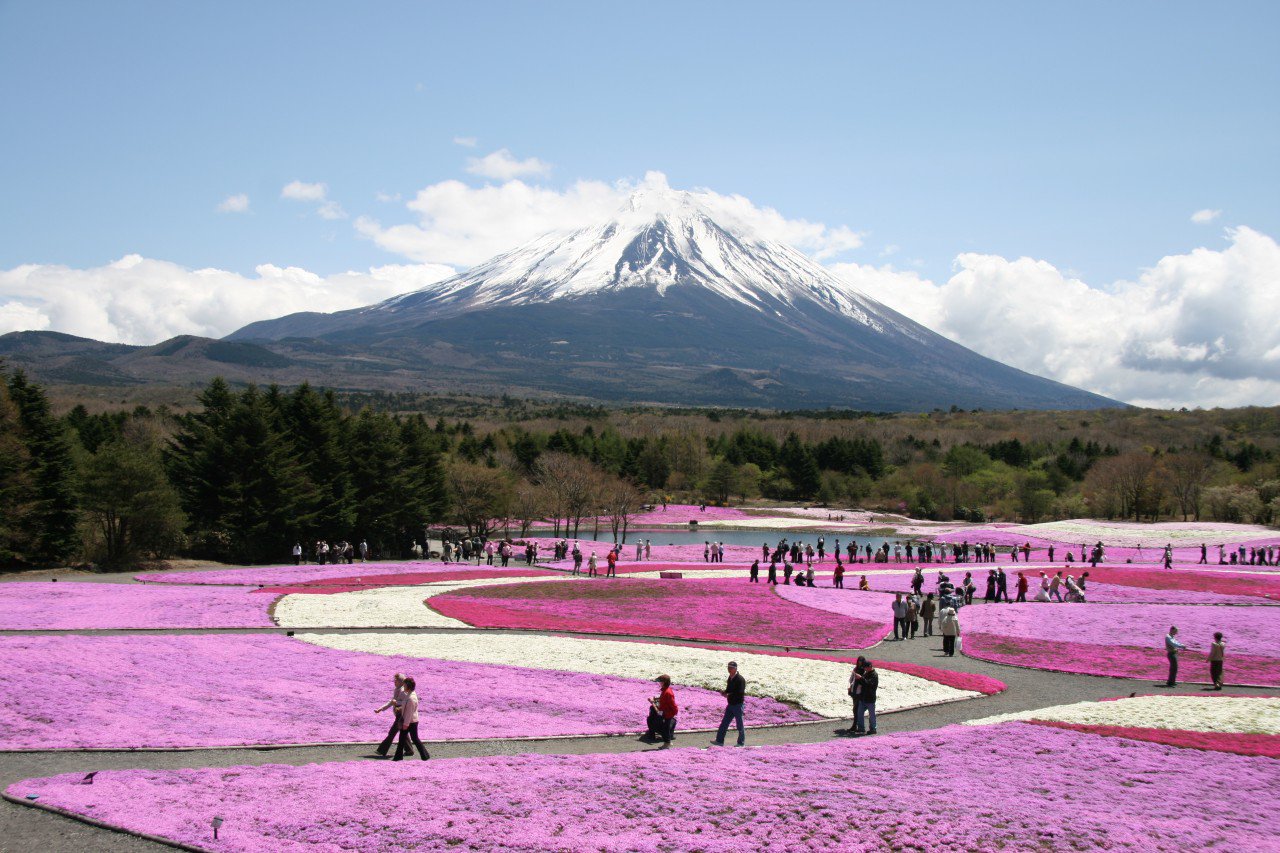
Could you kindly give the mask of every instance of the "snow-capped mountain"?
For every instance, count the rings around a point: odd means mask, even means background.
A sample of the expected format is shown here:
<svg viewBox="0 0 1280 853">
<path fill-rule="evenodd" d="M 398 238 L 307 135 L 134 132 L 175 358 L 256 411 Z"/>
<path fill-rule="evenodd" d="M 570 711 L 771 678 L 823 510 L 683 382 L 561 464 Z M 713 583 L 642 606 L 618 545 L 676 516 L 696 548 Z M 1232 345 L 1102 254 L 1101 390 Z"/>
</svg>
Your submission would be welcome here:
<svg viewBox="0 0 1280 853">
<path fill-rule="evenodd" d="M 758 236 L 693 193 L 646 185 L 609 219 L 568 234 L 547 234 L 451 278 L 365 308 L 331 314 L 304 313 L 247 325 L 228 339 L 257 343 L 290 357 L 308 359 L 322 354 L 339 359 L 342 372 L 375 370 L 411 383 L 410 374 L 428 374 L 434 388 L 447 381 L 484 391 L 550 392 L 600 398 L 694 404 L 847 407 L 883 410 L 947 407 L 1084 408 L 1116 404 L 1112 401 L 1015 370 L 960 347 L 864 295 L 794 248 Z"/>
</svg>

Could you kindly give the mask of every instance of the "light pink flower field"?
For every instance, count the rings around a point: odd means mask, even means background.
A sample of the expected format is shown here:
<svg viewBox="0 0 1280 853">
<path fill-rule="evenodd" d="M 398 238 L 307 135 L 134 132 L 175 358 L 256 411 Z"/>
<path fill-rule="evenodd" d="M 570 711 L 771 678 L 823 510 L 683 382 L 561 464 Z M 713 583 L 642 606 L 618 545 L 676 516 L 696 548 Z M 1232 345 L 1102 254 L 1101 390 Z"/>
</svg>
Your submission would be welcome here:
<svg viewBox="0 0 1280 853">
<path fill-rule="evenodd" d="M 1218 752 L 1208 773 L 1203 751 L 1022 723 L 880 735 L 870 739 L 794 746 L 585 755 L 526 755 L 390 764 L 362 761 L 294 766 L 271 765 L 187 770 L 103 770 L 86 786 L 80 772 L 16 783 L 6 791 L 117 826 L 203 847 L 212 847 L 210 819 L 223 818 L 217 849 L 242 853 L 363 850 L 698 850 L 713 853 L 748 850 L 821 851 L 1151 850 L 1275 850 L 1274 792 L 1280 783 L 1280 761 Z"/>
<path fill-rule="evenodd" d="M 0 636 L 0 748 L 120 748 L 379 741 L 392 719 L 371 712 L 390 695 L 391 675 L 398 670 L 416 676 L 424 707 L 423 738 L 443 739 L 600 734 L 643 731 L 648 698 L 656 693 L 649 673 L 633 678 L 367 654 L 327 649 L 275 635 L 163 636 Z M 715 691 L 680 687 L 681 717 L 684 728 L 717 726 L 725 703 Z M 765 698 L 751 698 L 751 725 L 761 725 L 817 719 L 816 715 Z M 69 691 L 77 698 L 74 713 L 66 713 Z"/>
<path fill-rule="evenodd" d="M 267 612 L 272 598 L 252 595 L 247 590 L 236 588 L 203 589 L 92 582 L 24 583 L 0 583 L 0 630 L 61 630 L 84 629 L 257 627 L 273 626 Z"/>
</svg>

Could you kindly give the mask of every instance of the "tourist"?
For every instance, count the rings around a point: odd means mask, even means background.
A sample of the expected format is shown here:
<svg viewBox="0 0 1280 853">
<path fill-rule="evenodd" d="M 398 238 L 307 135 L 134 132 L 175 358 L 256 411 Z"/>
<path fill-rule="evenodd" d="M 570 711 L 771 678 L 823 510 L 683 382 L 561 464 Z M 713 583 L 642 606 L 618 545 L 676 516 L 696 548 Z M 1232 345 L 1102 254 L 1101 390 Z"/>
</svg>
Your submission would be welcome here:
<svg viewBox="0 0 1280 853">
<path fill-rule="evenodd" d="M 751 564 L 750 571 L 749 582 L 754 583 L 758 583 L 759 565 L 759 560 L 757 559 Z"/>
<path fill-rule="evenodd" d="M 1031 546 L 1029 542 L 1024 542 L 1022 547 L 1023 555 L 1023 560 L 1026 564 L 1030 562 L 1030 558 Z"/>
<path fill-rule="evenodd" d="M 419 719 L 418 710 L 419 701 L 415 691 L 416 685 L 415 680 L 411 677 L 405 677 L 403 686 L 406 696 L 400 712 L 400 735 L 394 760 L 399 762 L 406 755 L 410 755 L 415 747 L 423 761 L 428 760 L 430 755 L 420 740 L 418 732 Z M 413 748 L 409 747 L 412 740 Z"/>
<path fill-rule="evenodd" d="M 835 551 L 836 563 L 833 573 L 833 588 L 843 589 L 844 564 L 841 560 L 839 551 Z"/>
<path fill-rule="evenodd" d="M 1007 588 L 1008 578 L 1002 567 L 996 569 L 996 585 L 997 591 L 996 598 L 996 602 L 1003 601 L 1007 603 L 1010 601 Z"/>
<path fill-rule="evenodd" d="M 595 577 L 598 575 L 597 568 L 597 557 L 595 552 L 593 549 L 590 553 L 588 560 L 588 577 Z"/>
<path fill-rule="evenodd" d="M 1061 590 L 1062 578 L 1062 572 L 1058 571 L 1050 580 L 1049 585 L 1049 595 L 1058 602 L 1063 602 Z"/>
<path fill-rule="evenodd" d="M 612 548 L 606 556 L 607 570 L 606 577 L 616 577 L 616 566 L 618 558 L 618 552 Z"/>
<path fill-rule="evenodd" d="M 894 639 L 899 640 L 906 639 L 907 628 L 906 627 L 906 620 L 908 609 L 907 603 L 903 600 L 903 596 L 900 592 L 895 594 L 895 599 L 891 606 L 894 619 Z"/>
<path fill-rule="evenodd" d="M 808 587 L 812 588 L 814 585 L 815 571 L 812 564 L 810 564 L 805 571 L 805 576 Z"/>
<path fill-rule="evenodd" d="M 793 572 L 793 567 L 791 563 L 784 558 L 784 567 L 783 571 L 784 577 L 783 585 L 791 585 L 791 576 Z"/>
<path fill-rule="evenodd" d="M 1066 576 L 1065 584 L 1067 591 L 1066 599 L 1068 602 L 1085 603 L 1085 597 L 1083 591 L 1071 575 Z"/>
<path fill-rule="evenodd" d="M 918 597 L 913 594 L 907 596 L 907 607 L 906 620 L 904 626 L 904 639 L 908 637 L 914 638 L 919 628 L 919 613 L 920 603 Z M 909 636 L 907 631 L 909 628 Z"/>
<path fill-rule="evenodd" d="M 1214 640 L 1211 644 L 1208 657 L 1211 680 L 1213 684 L 1213 690 L 1220 692 L 1223 688 L 1223 675 L 1225 651 L 1225 641 L 1222 632 L 1215 632 L 1213 636 Z"/>
<path fill-rule="evenodd" d="M 643 558 L 643 544 L 642 540 L 638 540 L 635 545 L 635 561 L 640 562 Z"/>
<path fill-rule="evenodd" d="M 1055 546 L 1051 543 L 1048 547 L 1047 556 L 1048 562 L 1053 564 L 1054 560 Z"/>
<path fill-rule="evenodd" d="M 1172 553 L 1172 548 L 1171 544 L 1167 544 L 1164 549 L 1163 556 L 1163 562 L 1165 570 L 1173 570 L 1172 562 L 1173 558 Z"/>
<path fill-rule="evenodd" d="M 292 555 L 295 562 L 295 566 L 300 565 L 302 561 L 303 550 L 300 542 L 296 542 L 292 549 Z"/>
<path fill-rule="evenodd" d="M 940 622 L 940 632 L 943 638 L 943 651 L 946 656 L 954 656 L 957 640 L 960 634 L 960 625 L 955 609 L 951 607 L 946 607 L 941 611 Z"/>
<path fill-rule="evenodd" d="M 933 621 L 936 611 L 936 603 L 934 599 L 934 593 L 930 592 L 925 597 L 920 606 L 920 617 L 923 623 L 923 636 L 928 637 L 933 635 Z"/>
<path fill-rule="evenodd" d="M 645 538 L 644 553 L 644 560 L 648 562 L 651 558 L 651 540 Z"/>
<path fill-rule="evenodd" d="M 876 735 L 876 713 L 875 709 L 878 685 L 878 673 L 874 666 L 874 662 L 868 659 L 861 677 L 861 686 L 858 710 L 855 720 L 855 732 L 863 731 L 868 735 Z M 867 725 L 864 731 L 863 724 L 863 714 L 868 716 Z"/>
<path fill-rule="evenodd" d="M 1207 564 L 1207 546 L 1203 542 L 1200 546 L 1200 558 L 1197 564 Z"/>
<path fill-rule="evenodd" d="M 362 563 L 367 562 L 369 555 L 369 546 L 366 540 L 362 539 L 358 547 L 360 559 Z"/>
<path fill-rule="evenodd" d="M 862 717 L 861 705 L 862 679 L 867 663 L 867 659 L 860 655 L 856 660 L 855 666 L 850 675 L 848 693 L 853 701 L 854 714 L 852 727 L 850 731 L 855 734 L 864 732 L 861 721 Z"/>
<path fill-rule="evenodd" d="M 1177 640 L 1178 629 L 1173 625 L 1165 639 L 1165 646 L 1169 666 L 1166 687 L 1175 687 L 1178 670 L 1178 652 L 1186 647 Z"/>
<path fill-rule="evenodd" d="M 1034 601 L 1047 603 L 1051 600 L 1049 595 L 1050 583 L 1045 572 L 1040 572 L 1040 588 Z"/>
<path fill-rule="evenodd" d="M 1026 602 L 1026 596 L 1029 586 L 1028 581 L 1023 572 L 1019 571 L 1017 575 L 1018 578 L 1016 586 L 1017 593 L 1016 598 L 1016 602 Z"/>
<path fill-rule="evenodd" d="M 989 570 L 986 580 L 986 585 L 984 597 L 984 601 L 988 603 L 994 603 L 996 600 L 997 576 L 995 570 Z"/>
<path fill-rule="evenodd" d="M 973 579 L 971 572 L 966 572 L 962 585 L 964 596 L 964 603 L 967 605 L 972 604 L 974 595 L 976 591 L 976 584 Z"/>
<path fill-rule="evenodd" d="M 711 545 L 709 541 L 704 541 L 704 562 L 710 562 Z"/>
<path fill-rule="evenodd" d="M 731 661 L 727 664 L 728 676 L 726 689 L 721 692 L 727 703 L 716 737 L 711 743 L 722 747 L 731 721 L 735 723 L 738 735 L 737 746 L 745 746 L 745 732 L 743 712 L 746 684 L 745 679 L 740 675 L 735 661 Z"/>
<path fill-rule="evenodd" d="M 651 701 L 661 717 L 659 734 L 663 742 L 661 748 L 668 748 L 673 738 L 677 722 L 678 707 L 671 684 L 670 675 L 664 674 L 659 676 L 656 680 L 661 686 L 660 695 Z"/>
<path fill-rule="evenodd" d="M 921 568 L 918 565 L 915 569 L 912 579 L 911 584 L 913 591 L 916 595 L 920 595 L 925 581 Z"/>
<path fill-rule="evenodd" d="M 870 586 L 866 575 L 864 574 L 860 576 L 859 585 L 858 589 L 861 591 L 870 591 Z"/>
<path fill-rule="evenodd" d="M 400 730 L 401 712 L 407 693 L 404 689 L 405 674 L 397 672 L 394 676 L 394 687 L 392 697 L 383 705 L 376 709 L 374 713 L 380 713 L 390 708 L 394 710 L 394 719 L 386 736 L 376 750 L 378 755 L 386 756 L 393 741 L 397 736 Z"/>
<path fill-rule="evenodd" d="M 574 574 L 576 575 L 580 573 L 581 566 L 583 559 L 583 555 L 577 542 L 575 542 L 572 550 L 572 554 L 574 566 Z"/>
<path fill-rule="evenodd" d="M 777 562 L 771 562 L 769 566 L 767 583 L 771 585 L 777 586 Z"/>
</svg>

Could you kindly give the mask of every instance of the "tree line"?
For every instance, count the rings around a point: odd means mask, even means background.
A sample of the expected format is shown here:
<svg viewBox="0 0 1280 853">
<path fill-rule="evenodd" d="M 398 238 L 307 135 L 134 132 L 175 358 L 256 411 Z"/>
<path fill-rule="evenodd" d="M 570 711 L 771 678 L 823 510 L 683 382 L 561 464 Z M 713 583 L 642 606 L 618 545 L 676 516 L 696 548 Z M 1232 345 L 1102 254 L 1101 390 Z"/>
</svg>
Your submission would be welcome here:
<svg viewBox="0 0 1280 853">
<path fill-rule="evenodd" d="M 142 407 L 92 414 L 80 405 L 57 417 L 43 389 L 18 372 L 0 374 L 0 561 L 7 565 L 43 565 L 79 561 L 118 568 L 152 556 L 180 555 L 242 563 L 279 561 L 299 542 L 365 540 L 379 556 L 401 557 L 429 531 L 451 526 L 473 535 L 526 534 L 537 520 L 547 520 L 555 534 L 623 537 L 643 505 L 671 499 L 729 503 L 761 499 L 873 508 L 936 519 L 1037 521 L 1073 517 L 1156 519 L 1174 517 L 1264 523 L 1280 521 L 1280 473 L 1274 448 L 1277 419 L 1266 410 L 1243 410 L 1226 429 L 1213 429 L 1202 413 L 1163 413 L 1141 430 L 1114 429 L 1114 416 L 1025 413 L 1027 424 L 1054 423 L 1055 429 L 1022 430 L 1011 413 L 945 413 L 929 415 L 765 419 L 756 414 L 613 412 L 567 407 L 560 419 L 507 401 L 512 419 L 453 419 L 366 405 L 355 408 L 335 393 L 305 385 L 289 390 L 210 382 L 187 413 Z M 1177 435 L 1165 422 L 1182 417 L 1197 423 L 1190 442 L 1153 445 L 1142 439 Z"/>
</svg>

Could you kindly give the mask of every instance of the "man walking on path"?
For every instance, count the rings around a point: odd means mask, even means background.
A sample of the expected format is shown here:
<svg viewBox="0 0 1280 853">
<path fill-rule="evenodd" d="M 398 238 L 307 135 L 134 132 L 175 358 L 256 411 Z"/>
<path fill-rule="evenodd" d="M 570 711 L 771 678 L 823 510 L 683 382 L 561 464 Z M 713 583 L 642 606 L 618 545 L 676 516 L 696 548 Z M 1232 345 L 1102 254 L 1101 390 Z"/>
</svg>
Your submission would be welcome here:
<svg viewBox="0 0 1280 853">
<path fill-rule="evenodd" d="M 943 639 L 943 651 L 946 656 L 954 656 L 957 637 L 960 633 L 960 627 L 956 611 L 951 607 L 946 607 L 941 611 L 940 622 L 940 629 Z"/>
<path fill-rule="evenodd" d="M 727 703 L 717 734 L 716 739 L 712 741 L 713 745 L 722 746 L 731 721 L 735 722 L 738 736 L 737 746 L 741 747 L 745 745 L 745 731 L 743 715 L 743 708 L 746 682 L 743 676 L 739 674 L 737 665 L 735 661 L 731 661 L 727 664 L 728 676 L 726 688 L 722 693 Z"/>
<path fill-rule="evenodd" d="M 394 676 L 394 689 L 392 699 L 374 711 L 379 713 L 390 708 L 393 709 L 394 718 L 387 735 L 376 750 L 379 755 L 384 756 L 388 753 L 391 744 L 396 738 L 400 730 L 401 710 L 407 695 L 403 688 L 405 678 L 404 674 L 396 672 Z"/>
<path fill-rule="evenodd" d="M 1178 629 L 1173 625 L 1165 639 L 1165 644 L 1169 665 L 1166 687 L 1175 687 L 1178 670 L 1178 652 L 1186 647 L 1177 640 Z"/>
<path fill-rule="evenodd" d="M 1221 691 L 1223 687 L 1223 675 L 1225 651 L 1225 642 L 1222 632 L 1214 632 L 1214 641 L 1211 645 L 1208 657 L 1211 677 L 1215 691 Z"/>
<path fill-rule="evenodd" d="M 995 600 L 998 602 L 1003 601 L 1007 603 L 1010 601 L 1007 586 L 1007 575 L 1002 568 L 997 568 L 996 583 L 996 593 Z"/>
<path fill-rule="evenodd" d="M 928 637 L 933 635 L 933 622 L 936 611 L 936 605 L 933 592 L 927 594 L 921 605 L 920 612 L 920 616 L 923 623 L 923 636 Z"/>
<path fill-rule="evenodd" d="M 891 604 L 894 620 L 894 640 L 906 639 L 907 631 L 907 624 L 906 626 L 908 608 L 906 603 L 903 599 L 902 593 L 896 593 L 894 602 Z"/>
</svg>

